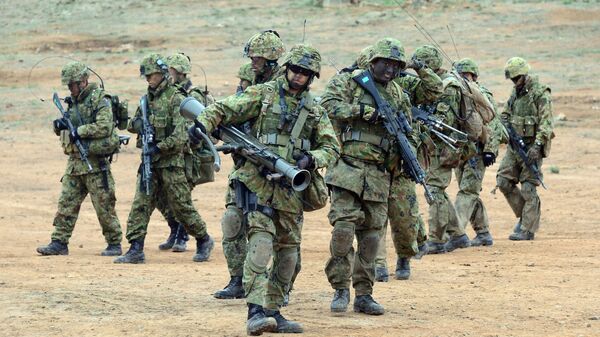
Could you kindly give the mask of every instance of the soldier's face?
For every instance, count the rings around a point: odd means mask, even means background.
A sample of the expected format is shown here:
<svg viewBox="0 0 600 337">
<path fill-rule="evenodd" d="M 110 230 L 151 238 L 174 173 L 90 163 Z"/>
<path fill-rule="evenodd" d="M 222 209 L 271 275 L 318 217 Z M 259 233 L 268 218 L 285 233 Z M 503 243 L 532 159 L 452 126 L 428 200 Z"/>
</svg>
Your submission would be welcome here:
<svg viewBox="0 0 600 337">
<path fill-rule="evenodd" d="M 473 74 L 468 72 L 464 72 L 466 73 L 461 73 L 462 76 L 468 80 L 474 82 L 476 82 L 477 78 L 478 77 Z"/>
<path fill-rule="evenodd" d="M 522 75 L 520 75 L 510 79 L 514 83 L 515 87 L 519 88 L 523 86 L 525 82 L 526 76 Z"/>
<path fill-rule="evenodd" d="M 307 69 L 295 66 L 288 66 L 287 74 L 286 72 L 287 79 L 291 89 L 296 90 L 303 89 L 307 85 L 311 75 L 314 73 Z"/>
<path fill-rule="evenodd" d="M 169 69 L 169 73 L 174 83 L 178 83 L 182 82 L 185 78 L 185 74 L 179 72 L 175 69 L 170 67 Z"/>
<path fill-rule="evenodd" d="M 158 87 L 158 86 L 162 81 L 164 77 L 163 76 L 161 73 L 153 73 L 149 75 L 146 75 L 146 81 L 147 81 L 150 88 L 155 89 Z"/>
<path fill-rule="evenodd" d="M 373 62 L 371 67 L 373 75 L 375 81 L 385 84 L 394 78 L 400 69 L 400 62 L 398 61 L 387 59 L 382 58 L 378 58 Z"/>
<path fill-rule="evenodd" d="M 257 74 L 261 74 L 265 71 L 266 59 L 262 57 L 251 57 L 251 66 L 253 71 Z"/>
<path fill-rule="evenodd" d="M 77 97 L 81 92 L 87 85 L 88 84 L 87 80 L 83 80 L 83 81 L 70 82 L 68 85 L 69 90 L 72 97 Z"/>
</svg>

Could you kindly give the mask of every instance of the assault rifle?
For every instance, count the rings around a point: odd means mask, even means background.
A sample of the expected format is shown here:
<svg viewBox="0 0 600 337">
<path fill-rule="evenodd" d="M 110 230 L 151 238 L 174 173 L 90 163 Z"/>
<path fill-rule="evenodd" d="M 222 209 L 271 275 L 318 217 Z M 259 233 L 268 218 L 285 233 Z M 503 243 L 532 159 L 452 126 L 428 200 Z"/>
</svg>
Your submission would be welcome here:
<svg viewBox="0 0 600 337">
<path fill-rule="evenodd" d="M 151 194 L 151 188 L 152 172 L 151 167 L 152 161 L 152 157 L 150 153 L 150 148 L 154 141 L 154 129 L 149 120 L 148 111 L 148 100 L 147 95 L 143 95 L 140 99 L 140 108 L 142 115 L 142 131 L 141 135 L 142 141 L 142 159 L 141 182 L 141 191 L 145 192 L 147 196 Z"/>
<path fill-rule="evenodd" d="M 466 142 L 468 138 L 467 134 L 445 123 L 440 119 L 434 116 L 432 112 L 427 110 L 427 108 L 423 109 L 413 106 L 411 106 L 412 117 L 421 122 L 428 127 L 429 131 L 448 146 L 454 150 L 456 150 L 456 144 L 460 142 Z M 453 138 L 445 134 L 444 132 L 448 133 L 452 132 L 458 136 L 458 139 Z"/>
<path fill-rule="evenodd" d="M 310 182 L 311 176 L 309 171 L 297 167 L 287 162 L 280 156 L 268 149 L 268 147 L 259 142 L 256 138 L 241 131 L 235 127 L 231 126 L 219 125 L 216 131 L 219 139 L 223 140 L 226 144 L 217 148 L 224 153 L 238 153 L 247 160 L 261 168 L 267 169 L 266 176 L 268 180 L 279 180 L 282 178 L 286 178 L 292 188 L 296 191 L 302 191 L 306 189 Z M 184 117 L 194 121 L 198 125 L 197 117 L 204 111 L 204 106 L 192 97 L 188 97 L 182 101 L 180 108 L 180 112 Z M 198 126 L 197 131 L 201 132 Z"/>
<path fill-rule="evenodd" d="M 414 181 L 424 186 L 426 200 L 430 205 L 433 201 L 433 197 L 428 187 L 425 182 L 426 173 L 421 167 L 417 159 L 415 154 L 410 146 L 407 135 L 412 132 L 412 128 L 404 115 L 402 111 L 395 112 L 391 105 L 381 97 L 376 87 L 371 74 L 368 70 L 352 78 L 373 97 L 377 106 L 377 111 L 383 119 L 383 123 L 388 133 L 396 139 L 399 153 L 404 163 L 404 167 L 407 172 Z"/>
<path fill-rule="evenodd" d="M 75 137 L 76 133 L 76 129 L 72 123 L 70 119 L 70 114 L 66 111 L 64 109 L 57 94 L 56 91 L 53 95 L 53 101 L 55 105 L 59 110 L 68 127 L 70 138 L 73 140 L 82 160 L 87 164 L 89 172 L 93 170 L 92 166 L 88 158 L 88 150 L 83 144 L 81 140 Z"/>
<path fill-rule="evenodd" d="M 541 184 L 544 189 L 548 189 L 545 185 L 541 176 L 539 168 L 536 163 L 529 163 L 527 156 L 527 147 L 525 143 L 522 138 L 517 134 L 515 129 L 508 123 L 503 123 L 506 128 L 508 132 L 509 138 L 509 144 L 512 149 L 517 153 L 525 165 L 530 171 L 534 176 Z"/>
</svg>

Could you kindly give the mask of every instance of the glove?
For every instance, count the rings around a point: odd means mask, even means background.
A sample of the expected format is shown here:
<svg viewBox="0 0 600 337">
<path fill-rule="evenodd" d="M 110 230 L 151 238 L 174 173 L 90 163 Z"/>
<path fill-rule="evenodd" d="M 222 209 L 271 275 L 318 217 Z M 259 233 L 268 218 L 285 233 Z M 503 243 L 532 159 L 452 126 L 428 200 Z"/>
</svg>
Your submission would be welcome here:
<svg viewBox="0 0 600 337">
<path fill-rule="evenodd" d="M 424 62 L 413 56 L 406 66 L 408 68 L 409 68 L 413 69 L 417 71 L 421 69 L 427 65 Z"/>
<path fill-rule="evenodd" d="M 132 128 L 135 132 L 139 134 L 142 133 L 143 127 L 143 123 L 142 118 L 138 117 L 134 117 L 131 122 Z"/>
<path fill-rule="evenodd" d="M 76 141 L 80 140 L 81 138 L 77 131 L 77 129 L 74 129 L 73 133 L 69 133 L 70 142 L 73 144 L 77 142 Z"/>
<path fill-rule="evenodd" d="M 531 146 L 527 153 L 527 159 L 530 164 L 537 163 L 541 158 L 541 147 L 538 145 L 534 145 L 532 146 Z"/>
<path fill-rule="evenodd" d="M 203 139 L 203 138 L 197 129 L 203 133 L 206 134 L 206 129 L 204 125 L 198 121 L 194 121 L 195 125 L 189 128 L 188 131 L 188 135 L 191 142 L 195 144 L 199 144 Z"/>
<path fill-rule="evenodd" d="M 314 165 L 314 159 L 310 154 L 306 153 L 301 154 L 293 157 L 296 159 L 296 166 L 300 169 L 306 169 L 311 170 L 315 168 Z"/>
<path fill-rule="evenodd" d="M 53 121 L 53 126 L 55 130 L 59 131 L 68 129 L 68 125 L 67 121 L 63 118 L 60 118 Z"/>
<path fill-rule="evenodd" d="M 377 109 L 373 107 L 362 104 L 360 104 L 360 117 L 370 123 L 375 123 L 379 117 L 379 115 Z"/>
<path fill-rule="evenodd" d="M 148 147 L 148 150 L 143 154 L 153 156 L 158 154 L 160 153 L 160 149 L 159 148 L 156 144 L 152 143 L 150 143 Z"/>
<path fill-rule="evenodd" d="M 482 160 L 485 166 L 488 167 L 494 164 L 496 159 L 496 155 L 493 153 L 488 152 L 484 152 L 482 158 Z"/>
</svg>

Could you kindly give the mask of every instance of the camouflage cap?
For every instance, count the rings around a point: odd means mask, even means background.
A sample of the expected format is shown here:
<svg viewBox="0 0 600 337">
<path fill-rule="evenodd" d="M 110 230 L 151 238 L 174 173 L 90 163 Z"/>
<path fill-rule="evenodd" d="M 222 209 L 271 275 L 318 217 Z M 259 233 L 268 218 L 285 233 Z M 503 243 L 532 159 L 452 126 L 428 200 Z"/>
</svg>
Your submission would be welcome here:
<svg viewBox="0 0 600 337">
<path fill-rule="evenodd" d="M 67 64 L 62 68 L 61 75 L 61 82 L 63 85 L 67 85 L 72 82 L 78 82 L 83 80 L 89 76 L 88 67 L 84 64 L 78 61 L 74 61 Z"/>
<path fill-rule="evenodd" d="M 363 48 L 359 54 L 359 55 L 356 61 L 356 65 L 361 69 L 366 69 L 369 63 L 370 56 L 372 52 L 372 46 L 368 46 L 364 48 Z"/>
<path fill-rule="evenodd" d="M 455 64 L 456 71 L 459 73 L 470 73 L 478 77 L 479 76 L 479 72 L 478 65 L 472 59 L 468 58 L 464 58 L 460 60 Z"/>
<path fill-rule="evenodd" d="M 404 48 L 399 40 L 391 38 L 383 38 L 378 41 L 372 46 L 372 50 L 368 58 L 368 62 L 371 63 L 378 58 L 383 58 L 398 61 L 401 63 L 401 68 L 404 68 L 406 64 L 405 52 Z"/>
<path fill-rule="evenodd" d="M 313 47 L 309 45 L 305 44 L 297 44 L 291 48 L 286 58 L 284 65 L 294 65 L 313 71 L 318 78 L 320 75 L 321 64 L 320 66 L 321 58 L 320 53 Z"/>
<path fill-rule="evenodd" d="M 166 62 L 169 67 L 175 69 L 177 72 L 185 74 L 191 74 L 191 62 L 190 58 L 186 55 L 182 53 L 176 53 L 178 54 L 171 55 L 167 58 Z"/>
<path fill-rule="evenodd" d="M 151 53 L 143 58 L 140 64 L 140 76 L 145 76 L 150 75 L 154 73 L 162 73 L 168 71 L 168 67 L 164 61 L 162 56 L 157 53 Z"/>
<path fill-rule="evenodd" d="M 277 32 L 272 30 L 267 30 L 254 35 L 249 39 L 244 48 L 244 56 L 249 57 L 264 57 L 265 59 L 273 61 L 279 59 L 285 51 L 283 43 Z"/>
<path fill-rule="evenodd" d="M 505 78 L 510 79 L 514 78 L 520 75 L 527 75 L 530 70 L 530 66 L 524 58 L 518 57 L 511 57 L 507 62 L 505 66 Z"/>
<path fill-rule="evenodd" d="M 440 51 L 436 48 L 430 45 L 425 45 L 416 49 L 413 55 L 413 57 L 423 62 L 431 69 L 435 71 L 441 68 L 443 62 L 442 57 Z"/>
</svg>

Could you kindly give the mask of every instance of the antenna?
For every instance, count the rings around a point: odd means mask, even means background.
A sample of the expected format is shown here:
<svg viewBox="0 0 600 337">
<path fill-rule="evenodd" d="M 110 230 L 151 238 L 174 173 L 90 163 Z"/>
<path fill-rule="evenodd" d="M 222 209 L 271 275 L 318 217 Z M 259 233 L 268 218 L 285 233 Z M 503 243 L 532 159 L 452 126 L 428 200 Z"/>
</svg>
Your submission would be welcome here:
<svg viewBox="0 0 600 337">
<path fill-rule="evenodd" d="M 336 67 L 335 61 L 332 56 L 328 59 L 328 63 L 339 73 L 340 73 L 340 71 L 337 66 Z"/>
<path fill-rule="evenodd" d="M 449 25 L 446 26 L 446 27 L 448 31 L 452 41 L 455 51 L 457 55 L 458 59 L 461 59 L 460 55 L 457 48 L 452 31 Z"/>
<path fill-rule="evenodd" d="M 304 19 L 303 28 L 303 35 L 302 42 L 304 45 L 305 41 L 306 31 L 306 27 L 307 19 Z"/>
</svg>

